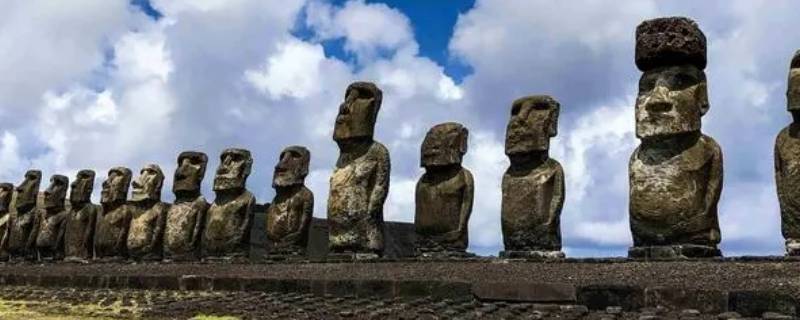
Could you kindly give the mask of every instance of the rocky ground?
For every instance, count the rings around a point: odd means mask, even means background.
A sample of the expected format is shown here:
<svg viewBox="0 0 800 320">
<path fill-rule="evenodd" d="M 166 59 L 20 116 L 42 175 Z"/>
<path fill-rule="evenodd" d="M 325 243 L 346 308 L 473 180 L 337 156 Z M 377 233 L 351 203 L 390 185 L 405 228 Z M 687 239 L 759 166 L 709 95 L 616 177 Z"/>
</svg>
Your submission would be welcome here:
<svg viewBox="0 0 800 320">
<path fill-rule="evenodd" d="M 645 309 L 634 312 L 622 312 L 618 307 L 610 307 L 605 310 L 591 311 L 581 305 L 546 305 L 522 303 L 482 302 L 471 299 L 452 300 L 448 299 L 438 300 L 426 298 L 414 299 L 368 299 L 316 296 L 309 294 L 291 294 L 252 292 L 208 292 L 84 289 L 56 289 L 8 286 L 0 288 L 0 319 L 187 319 L 191 318 L 200 319 L 595 319 L 599 320 L 632 319 L 644 320 L 663 319 L 740 319 L 736 313 L 714 314 L 702 314 L 695 310 L 677 310 Z M 778 314 L 765 314 L 765 319 L 792 319 Z"/>
</svg>

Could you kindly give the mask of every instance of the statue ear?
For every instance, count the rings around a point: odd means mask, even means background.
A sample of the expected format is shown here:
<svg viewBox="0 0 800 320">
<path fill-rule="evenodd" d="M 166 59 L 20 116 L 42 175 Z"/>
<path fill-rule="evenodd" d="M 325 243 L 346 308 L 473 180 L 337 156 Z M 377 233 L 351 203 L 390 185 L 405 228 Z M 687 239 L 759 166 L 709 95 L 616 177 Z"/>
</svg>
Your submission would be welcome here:
<svg viewBox="0 0 800 320">
<path fill-rule="evenodd" d="M 552 111 L 551 120 L 549 124 L 548 132 L 550 137 L 554 137 L 557 135 L 558 131 L 558 122 L 560 110 L 560 106 L 557 102 L 556 104 Z"/>
<path fill-rule="evenodd" d="M 468 138 L 469 132 L 467 128 L 466 127 L 462 127 L 460 131 L 459 138 L 460 142 L 459 151 L 462 155 L 466 154 L 466 153 L 468 149 Z"/>
<path fill-rule="evenodd" d="M 700 82 L 695 88 L 695 98 L 698 104 L 700 111 L 701 116 L 706 114 L 710 108 L 709 100 L 708 99 L 707 86 L 706 82 Z"/>
</svg>

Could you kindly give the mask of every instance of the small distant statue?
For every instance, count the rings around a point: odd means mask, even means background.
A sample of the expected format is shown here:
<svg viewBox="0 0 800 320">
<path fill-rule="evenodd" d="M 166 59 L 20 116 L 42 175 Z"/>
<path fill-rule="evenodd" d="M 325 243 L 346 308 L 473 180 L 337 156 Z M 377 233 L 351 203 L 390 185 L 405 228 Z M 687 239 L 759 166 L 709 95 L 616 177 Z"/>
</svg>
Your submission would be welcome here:
<svg viewBox="0 0 800 320">
<path fill-rule="evenodd" d="M 505 251 L 499 253 L 501 257 L 514 258 L 559 259 L 564 257 L 561 241 L 560 218 L 565 196 L 564 171 L 559 162 L 549 156 L 550 138 L 557 136 L 558 118 L 561 105 L 550 96 L 526 96 L 513 102 L 506 133 L 505 152 L 511 162 L 502 179 L 502 199 L 501 218 Z"/>
<path fill-rule="evenodd" d="M 633 243 L 628 255 L 633 258 L 688 258 L 721 256 L 717 246 L 720 241 L 717 207 L 722 187 L 722 153 L 718 144 L 710 137 L 701 133 L 701 118 L 709 109 L 706 76 L 703 70 L 706 65 L 706 38 L 695 22 L 684 17 L 669 17 L 644 21 L 636 28 L 636 65 L 643 73 L 639 82 L 639 91 L 635 106 L 636 134 L 641 143 L 631 156 L 629 166 L 630 196 L 630 221 Z"/>
<path fill-rule="evenodd" d="M 207 214 L 201 247 L 203 259 L 210 260 L 237 260 L 249 258 L 249 249 L 250 236 L 254 215 L 254 209 L 256 202 L 255 196 L 246 189 L 246 181 L 251 171 L 253 160 L 249 151 L 244 149 L 226 149 L 221 155 L 221 162 L 217 170 L 213 187 L 216 197 Z"/>
<path fill-rule="evenodd" d="M 201 194 L 201 184 L 205 175 L 208 159 L 206 153 L 191 151 L 181 152 L 178 158 L 178 166 L 174 174 L 173 192 L 175 196 L 175 202 L 170 206 L 167 216 L 164 238 L 164 259 L 168 261 L 191 261 L 199 259 L 200 242 L 206 215 L 210 205 Z"/>
<path fill-rule="evenodd" d="M 77 173 L 76 180 L 72 182 L 69 197 L 70 207 L 67 213 L 64 239 L 65 257 L 65 261 L 86 263 L 93 258 L 93 242 L 95 230 L 95 225 L 100 206 L 91 203 L 91 195 L 94 189 L 95 172 L 91 170 L 82 170 Z"/>
<path fill-rule="evenodd" d="M 424 139 L 421 149 L 421 165 L 426 171 L 417 183 L 415 200 L 416 204 L 415 222 L 416 238 L 416 254 L 420 256 L 451 256 L 460 257 L 467 256 L 466 251 L 468 244 L 468 221 L 472 210 L 474 194 L 474 183 L 472 173 L 461 165 L 463 157 L 467 150 L 468 130 L 461 124 L 450 122 L 436 125 L 430 129 Z"/>
<path fill-rule="evenodd" d="M 65 208 L 66 195 L 69 185 L 69 180 L 66 176 L 60 175 L 53 175 L 50 180 L 50 184 L 44 193 L 44 206 L 38 210 L 34 225 L 36 237 L 35 245 L 39 260 L 50 261 L 61 260 L 64 256 L 64 243 L 65 223 L 67 219 L 67 212 Z"/>
<path fill-rule="evenodd" d="M 275 166 L 272 185 L 277 192 L 267 211 L 266 226 L 267 236 L 271 244 L 269 251 L 269 256 L 304 256 L 307 247 L 310 227 L 313 213 L 314 201 L 313 193 L 304 184 L 304 180 L 309 171 L 310 153 L 304 146 L 291 146 L 286 148 L 281 152 L 278 164 Z"/>
<path fill-rule="evenodd" d="M 791 114 L 794 121 L 778 134 L 775 145 L 775 176 L 781 212 L 782 224 L 782 233 L 785 239 L 786 254 L 790 256 L 800 256 L 800 49 L 794 55 L 790 65 L 787 94 L 787 109 Z"/>
<path fill-rule="evenodd" d="M 141 169 L 140 174 L 132 184 L 132 196 L 128 206 L 131 212 L 131 220 L 127 238 L 127 248 L 129 257 L 134 260 L 141 261 L 157 261 L 162 260 L 164 227 L 166 222 L 166 216 L 169 205 L 161 201 L 161 194 L 164 178 L 162 171 L 158 165 L 148 164 Z"/>
<path fill-rule="evenodd" d="M 10 258 L 15 260 L 19 259 L 34 260 L 36 252 L 35 253 L 34 243 L 36 239 L 35 229 L 37 200 L 40 186 L 42 173 L 38 170 L 30 170 L 26 172 L 24 181 L 17 187 L 16 192 L 15 211 L 11 217 L 7 248 Z"/>
<path fill-rule="evenodd" d="M 376 85 L 366 82 L 356 82 L 349 85 L 345 93 L 345 100 L 340 106 L 335 125 L 333 137 L 340 149 L 340 153 L 336 166 L 330 180 L 330 186 L 327 210 L 329 229 L 329 243 L 330 251 L 335 254 L 353 254 L 357 257 L 366 258 L 375 258 L 381 256 L 384 250 L 384 234 L 383 207 L 389 189 L 390 163 L 389 153 L 385 146 L 373 139 L 374 128 L 382 99 L 382 92 Z"/>
<path fill-rule="evenodd" d="M 124 167 L 116 167 L 109 170 L 107 178 L 102 185 L 101 200 L 101 210 L 97 216 L 94 244 L 95 252 L 95 258 L 102 260 L 113 261 L 119 261 L 127 258 L 127 242 L 128 232 L 132 215 L 129 207 L 127 204 L 127 196 L 132 176 L 132 171 Z"/>
<path fill-rule="evenodd" d="M 0 183 L 0 261 L 5 261 L 8 259 L 7 246 L 7 242 L 10 220 L 10 216 L 9 211 L 14 190 L 13 184 L 9 183 Z"/>
</svg>

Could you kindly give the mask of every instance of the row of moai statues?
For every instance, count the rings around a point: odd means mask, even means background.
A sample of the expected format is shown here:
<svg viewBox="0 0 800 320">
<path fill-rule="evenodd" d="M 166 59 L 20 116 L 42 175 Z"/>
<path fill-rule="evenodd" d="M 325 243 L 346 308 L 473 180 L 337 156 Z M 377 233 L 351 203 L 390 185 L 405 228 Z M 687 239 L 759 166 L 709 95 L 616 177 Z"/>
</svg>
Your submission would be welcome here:
<svg viewBox="0 0 800 320">
<path fill-rule="evenodd" d="M 16 190 L 16 213 L 11 218 L 7 213 L 14 187 L 0 183 L 0 245 L 9 256 L 55 259 L 62 255 L 71 260 L 106 259 L 168 260 L 227 259 L 247 256 L 256 200 L 245 186 L 253 161 L 247 149 L 225 149 L 212 186 L 217 198 L 209 205 L 199 191 L 207 161 L 205 153 L 184 152 L 179 156 L 173 189 L 177 200 L 169 206 L 159 200 L 164 177 L 158 165 L 146 165 L 134 182 L 131 200 L 126 199 L 132 172 L 125 168 L 111 168 L 103 187 L 100 207 L 89 203 L 95 172 L 81 170 L 71 187 L 68 207 L 64 207 L 68 178 L 56 174 L 45 192 L 42 208 L 36 206 L 41 173 L 30 170 Z M 692 258 L 721 256 L 717 207 L 722 187 L 722 154 L 718 143 L 701 132 L 701 117 L 710 109 L 705 76 L 707 39 L 694 21 L 679 16 L 644 21 L 636 28 L 636 65 L 642 72 L 635 108 L 636 136 L 642 141 L 629 160 L 629 216 L 634 245 L 627 252 L 632 258 Z M 505 250 L 499 254 L 504 258 L 562 258 L 560 217 L 565 197 L 564 171 L 559 162 L 549 156 L 550 139 L 557 134 L 560 105 L 554 98 L 540 94 L 514 100 L 506 132 L 505 152 L 511 163 L 502 178 L 501 226 Z M 347 87 L 335 124 L 333 138 L 341 150 L 331 179 L 327 208 L 330 254 L 369 258 L 382 256 L 384 250 L 383 207 L 389 189 L 390 163 L 388 149 L 372 138 L 383 92 L 372 83 L 356 82 Z M 461 166 L 468 144 L 468 130 L 461 124 L 450 122 L 432 126 L 422 142 L 420 164 L 426 170 L 416 186 L 416 255 L 424 257 L 469 257 L 467 228 L 474 199 L 474 182 L 470 171 Z M 310 153 L 305 147 L 293 146 L 282 151 L 272 179 L 277 194 L 267 208 L 266 230 L 271 254 L 279 256 L 301 256 L 308 242 L 314 195 L 303 183 L 309 169 Z M 780 132 L 775 145 L 775 172 L 787 254 L 800 256 L 800 144 L 800 50 L 792 58 L 787 99 L 794 122 Z"/>
</svg>

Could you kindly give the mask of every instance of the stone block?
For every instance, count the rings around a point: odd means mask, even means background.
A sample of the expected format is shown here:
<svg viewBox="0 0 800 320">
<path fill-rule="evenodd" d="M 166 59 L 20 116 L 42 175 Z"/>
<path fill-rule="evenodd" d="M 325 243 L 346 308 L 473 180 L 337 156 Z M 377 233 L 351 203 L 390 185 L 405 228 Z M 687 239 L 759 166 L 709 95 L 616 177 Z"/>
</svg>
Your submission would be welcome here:
<svg viewBox="0 0 800 320">
<path fill-rule="evenodd" d="M 734 291 L 729 293 L 728 310 L 737 312 L 746 317 L 757 317 L 766 312 L 776 312 L 791 315 L 797 315 L 798 301 L 787 294 L 771 291 Z"/>
<path fill-rule="evenodd" d="M 671 310 L 694 309 L 706 314 L 717 314 L 727 311 L 728 297 L 727 292 L 716 290 L 690 289 L 679 288 L 654 287 L 645 289 L 645 305 L 648 307 L 663 307 Z"/>
<path fill-rule="evenodd" d="M 593 310 L 602 310 L 610 306 L 619 306 L 628 311 L 638 310 L 644 306 L 645 302 L 645 298 L 644 289 L 638 286 L 620 285 L 588 285 L 577 288 L 577 300 L 578 304 L 584 305 Z"/>
</svg>

